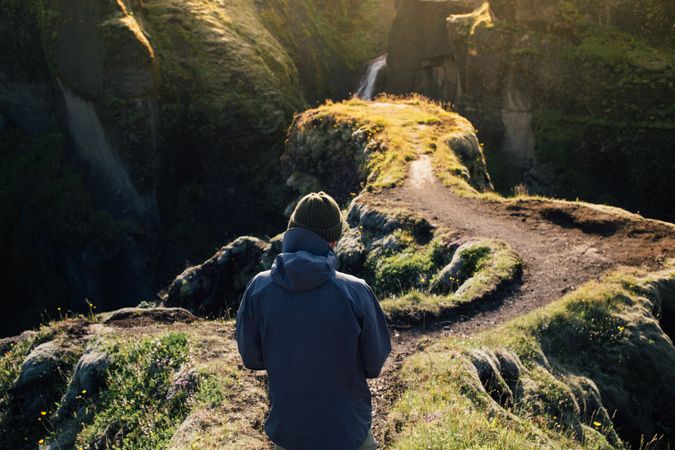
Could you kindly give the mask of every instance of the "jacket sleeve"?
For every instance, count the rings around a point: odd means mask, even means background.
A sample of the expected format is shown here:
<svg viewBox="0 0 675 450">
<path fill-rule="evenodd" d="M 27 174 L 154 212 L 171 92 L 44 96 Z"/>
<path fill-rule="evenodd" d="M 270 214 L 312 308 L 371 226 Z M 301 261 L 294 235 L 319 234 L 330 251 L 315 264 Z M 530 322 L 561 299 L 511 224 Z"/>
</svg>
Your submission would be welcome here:
<svg viewBox="0 0 675 450">
<path fill-rule="evenodd" d="M 364 369 L 365 374 L 367 378 L 374 378 L 378 377 L 386 359 L 391 351 L 391 344 L 389 332 L 384 314 L 375 295 L 368 286 L 367 291 L 366 298 L 363 299 L 363 318 L 361 322 L 362 330 L 359 339 L 359 352 Z"/>
<path fill-rule="evenodd" d="M 237 314 L 236 323 L 236 337 L 238 349 L 245 367 L 252 370 L 264 370 L 265 366 L 263 356 L 259 323 L 252 309 L 251 282 L 248 286 L 244 294 Z"/>
</svg>

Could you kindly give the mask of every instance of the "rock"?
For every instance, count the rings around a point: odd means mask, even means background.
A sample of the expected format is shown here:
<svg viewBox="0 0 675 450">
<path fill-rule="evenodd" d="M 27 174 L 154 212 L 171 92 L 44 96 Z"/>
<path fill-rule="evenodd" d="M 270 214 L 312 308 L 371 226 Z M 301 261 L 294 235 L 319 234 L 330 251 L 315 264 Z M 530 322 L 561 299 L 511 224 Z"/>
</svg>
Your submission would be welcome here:
<svg viewBox="0 0 675 450">
<path fill-rule="evenodd" d="M 263 269 L 262 260 L 266 253 L 269 261 L 270 244 L 257 238 L 245 236 L 236 239 L 222 248 L 207 261 L 199 265 L 188 268 L 173 281 L 164 294 L 160 294 L 163 298 L 163 306 L 184 308 L 198 315 L 218 315 L 228 311 L 235 311 L 239 304 L 240 298 L 247 284 L 253 276 Z"/>
<path fill-rule="evenodd" d="M 66 341 L 49 341 L 38 346 L 29 353 L 22 364 L 18 378 L 10 389 L 5 411 L 0 423 L 0 431 L 3 435 L 3 444 L 8 448 L 24 448 L 24 439 L 36 433 L 44 433 L 44 426 L 37 418 L 48 418 L 54 414 L 54 406 L 60 399 L 69 377 L 69 373 L 76 359 L 75 354 L 77 347 Z"/>
<path fill-rule="evenodd" d="M 21 390 L 41 382 L 48 382 L 56 374 L 63 363 L 64 350 L 53 341 L 50 341 L 38 346 L 27 356 L 22 365 L 20 374 L 14 386 L 14 390 Z"/>
<path fill-rule="evenodd" d="M 515 401 L 522 396 L 522 388 L 520 385 L 520 379 L 521 369 L 523 366 L 518 356 L 513 352 L 503 349 L 497 349 L 494 353 L 499 365 L 500 374 L 512 393 Z"/>
<path fill-rule="evenodd" d="M 359 191 L 367 176 L 366 167 L 367 157 L 364 151 L 368 143 L 363 136 L 357 133 L 358 125 L 354 122 L 350 123 L 344 122 L 338 123 L 337 119 L 329 115 L 322 116 L 318 109 L 297 117 L 290 129 L 285 150 L 281 157 L 281 167 L 288 184 L 300 189 L 311 187 L 314 190 L 320 189 L 330 193 L 341 205 L 351 198 L 351 194 Z"/>
<path fill-rule="evenodd" d="M 263 269 L 270 269 L 276 257 L 282 252 L 283 246 L 283 241 L 284 233 L 281 233 L 270 239 L 269 244 L 264 252 L 262 257 L 261 262 Z"/>
<path fill-rule="evenodd" d="M 445 295 L 456 291 L 470 275 L 469 268 L 470 261 L 466 258 L 466 254 L 469 249 L 473 248 L 476 242 L 470 242 L 462 245 L 456 250 L 450 263 L 441 269 L 434 277 L 430 286 L 430 291 L 436 294 Z"/>
<path fill-rule="evenodd" d="M 379 234 L 391 233 L 402 225 L 401 221 L 397 218 L 360 202 L 360 198 L 356 197 L 352 202 L 349 209 L 347 220 L 350 226 L 357 227 L 361 227 L 365 230 Z"/>
<path fill-rule="evenodd" d="M 338 260 L 338 266 L 339 270 L 345 272 L 353 274 L 357 274 L 361 273 L 366 256 L 366 250 L 362 240 L 361 233 L 358 228 L 347 228 L 336 247 L 336 252 Z"/>
<path fill-rule="evenodd" d="M 482 385 L 486 391 L 496 402 L 505 407 L 511 407 L 514 403 L 514 398 L 512 393 L 505 381 L 501 375 L 501 369 L 499 361 L 490 351 L 474 349 L 469 352 L 468 356 L 475 368 Z"/>
<path fill-rule="evenodd" d="M 34 339 L 37 334 L 37 332 L 30 330 L 24 332 L 17 336 L 0 339 L 0 355 L 2 355 L 9 351 L 17 344 L 21 342 Z"/>
<path fill-rule="evenodd" d="M 119 327 L 135 327 L 149 325 L 155 323 L 160 323 L 165 324 L 178 322 L 185 323 L 189 323 L 197 319 L 196 317 L 186 309 L 180 308 L 148 307 L 146 308 L 136 307 L 125 308 L 108 313 L 101 314 L 101 323 L 108 325 Z"/>
</svg>

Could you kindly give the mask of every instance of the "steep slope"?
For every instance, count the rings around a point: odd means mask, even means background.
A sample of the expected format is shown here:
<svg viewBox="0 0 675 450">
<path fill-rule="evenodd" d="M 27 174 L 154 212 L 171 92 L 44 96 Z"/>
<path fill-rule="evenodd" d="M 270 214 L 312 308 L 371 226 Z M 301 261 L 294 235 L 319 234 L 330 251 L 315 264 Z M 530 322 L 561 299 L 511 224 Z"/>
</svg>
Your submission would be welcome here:
<svg viewBox="0 0 675 450">
<path fill-rule="evenodd" d="M 331 86 L 334 79 L 347 80 L 357 77 L 363 63 L 383 47 L 393 3 L 388 1 L 344 2 L 302 2 L 302 11 L 292 11 L 286 1 L 216 0 L 97 0 L 92 2 L 43 0 L 6 2 L 0 28 L 0 130 L 0 150 L 5 162 L 0 189 L 6 207 L 1 215 L 3 266 L 13 267 L 1 279 L 14 303 L 30 307 L 13 309 L 13 321 L 0 320 L 0 335 L 6 335 L 38 322 L 41 315 L 55 316 L 58 308 L 85 311 L 85 297 L 106 309 L 132 304 L 139 296 L 148 298 L 188 261 L 202 260 L 224 239 L 247 232 L 271 233 L 283 224 L 282 210 L 291 193 L 283 188 L 277 160 L 293 113 L 306 107 L 306 101 L 347 96 L 347 86 Z M 342 50 L 356 40 L 370 43 L 348 54 Z M 378 26 L 366 29 L 360 25 L 378 16 Z M 341 22 L 330 23 L 335 13 Z M 321 64 L 321 71 L 306 65 Z"/>
</svg>

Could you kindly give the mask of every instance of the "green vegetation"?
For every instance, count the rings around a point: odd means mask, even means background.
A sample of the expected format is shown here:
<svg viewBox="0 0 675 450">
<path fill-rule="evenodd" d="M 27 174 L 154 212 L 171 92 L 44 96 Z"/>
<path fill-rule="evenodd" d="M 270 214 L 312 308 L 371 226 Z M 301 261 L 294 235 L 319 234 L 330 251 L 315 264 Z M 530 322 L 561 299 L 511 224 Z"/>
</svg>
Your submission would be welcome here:
<svg viewBox="0 0 675 450">
<path fill-rule="evenodd" d="M 250 0 L 234 0 L 218 3 L 201 0 L 180 1 L 162 0 L 143 4 L 142 12 L 158 58 L 162 77 L 163 117 L 170 121 L 167 125 L 169 129 L 175 125 L 188 126 L 197 128 L 180 131 L 208 135 L 235 124 L 264 134 L 274 132 L 288 121 L 292 112 L 304 104 L 299 89 L 297 71 L 285 50 L 262 24 L 255 8 Z M 186 100 L 190 101 L 188 111 L 183 110 Z M 212 136 L 220 140 L 224 137 Z"/>
<path fill-rule="evenodd" d="M 353 160 L 366 154 L 366 160 L 362 165 L 362 170 L 367 176 L 367 189 L 377 190 L 402 184 L 407 175 L 409 162 L 424 154 L 429 154 L 439 177 L 458 192 L 474 193 L 491 189 L 482 152 L 474 135 L 475 131 L 467 120 L 420 96 L 400 97 L 380 96 L 373 102 L 353 99 L 337 103 L 329 102 L 298 117 L 295 126 L 298 133 L 306 135 L 319 130 L 323 133 L 322 123 L 327 122 L 341 133 L 335 140 L 349 139 L 348 145 L 353 146 Z M 316 177 L 323 181 L 331 178 L 327 175 Z M 350 132 L 346 135 L 342 133 L 345 129 Z M 360 141 L 352 142 L 352 138 Z"/>
<path fill-rule="evenodd" d="M 21 364 L 31 348 L 33 343 L 32 339 L 25 339 L 13 344 L 0 355 L 0 423 L 4 422 L 4 415 L 7 410 L 9 397 L 9 392 L 12 386 L 17 379 L 20 372 Z"/>
<path fill-rule="evenodd" d="M 441 448 L 622 448 L 614 429 L 620 430 L 622 439 L 635 446 L 665 432 L 671 438 L 669 424 L 663 422 L 670 408 L 669 401 L 675 393 L 675 376 L 670 369 L 675 362 L 673 343 L 659 326 L 656 320 L 661 309 L 671 308 L 675 289 L 675 272 L 672 268 L 652 275 L 625 270 L 616 273 L 599 282 L 592 282 L 552 304 L 471 339 L 447 339 L 412 357 L 403 368 L 404 391 L 388 418 L 388 435 L 392 448 L 403 449 Z"/>
<path fill-rule="evenodd" d="M 106 382 L 107 388 L 101 396 L 100 404 L 96 406 L 97 413 L 92 423 L 84 428 L 78 437 L 77 443 L 81 446 L 96 447 L 101 443 L 110 448 L 154 449 L 165 446 L 172 437 L 176 427 L 180 424 L 187 414 L 186 402 L 188 394 L 187 390 L 179 390 L 169 395 L 173 380 L 173 375 L 188 359 L 188 342 L 185 334 L 177 333 L 169 333 L 159 338 L 147 338 L 140 341 L 116 342 L 106 351 L 112 356 L 112 363 L 107 372 Z"/>
<path fill-rule="evenodd" d="M 364 63 L 375 56 L 384 53 L 387 43 L 388 32 L 394 13 L 394 2 L 390 0 L 363 0 L 355 1 L 303 0 L 299 1 L 275 0 L 258 5 L 262 22 L 287 50 L 299 71 L 303 91 L 308 101 L 313 102 L 345 95 L 341 90 L 352 88 L 344 85 L 344 79 L 350 79 L 359 73 Z"/>
<path fill-rule="evenodd" d="M 448 252 L 448 248 L 440 245 L 438 240 L 433 240 L 430 250 L 408 250 L 388 258 L 383 259 L 381 264 L 389 270 L 388 280 L 396 280 L 396 275 L 404 275 L 395 287 L 402 286 L 397 290 L 387 291 L 398 294 L 382 300 L 382 306 L 392 321 L 422 321 L 439 317 L 460 306 L 486 300 L 491 296 L 518 280 L 522 271 L 522 260 L 506 243 L 494 240 L 484 240 L 468 243 L 460 247 L 453 253 Z M 442 254 L 439 250 L 445 251 L 445 259 L 442 263 L 433 264 L 434 255 Z M 410 267 L 415 262 L 422 267 L 416 268 L 420 272 L 415 272 Z M 392 262 L 404 262 L 390 269 Z M 438 270 L 449 262 L 448 266 Z M 446 259 L 452 257 L 451 262 Z"/>
<path fill-rule="evenodd" d="M 372 258 L 370 260 L 373 265 L 374 279 L 373 288 L 381 295 L 391 295 L 400 292 L 404 292 L 415 288 L 419 289 L 427 285 L 435 267 L 432 258 L 432 252 L 427 248 L 417 248 L 417 246 L 412 246 L 400 252 L 388 256 Z"/>
</svg>

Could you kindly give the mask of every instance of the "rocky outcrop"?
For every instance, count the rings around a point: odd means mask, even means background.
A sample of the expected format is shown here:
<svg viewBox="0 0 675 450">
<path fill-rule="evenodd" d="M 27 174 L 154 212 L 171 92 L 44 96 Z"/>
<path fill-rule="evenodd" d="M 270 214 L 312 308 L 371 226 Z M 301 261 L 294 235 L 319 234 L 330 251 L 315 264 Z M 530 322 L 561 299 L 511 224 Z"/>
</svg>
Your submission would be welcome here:
<svg viewBox="0 0 675 450">
<path fill-rule="evenodd" d="M 331 193 L 344 206 L 364 188 L 369 191 L 392 187 L 403 183 L 406 177 L 408 162 L 424 152 L 431 153 L 438 174 L 444 181 L 471 192 L 485 192 L 493 189 L 483 153 L 474 129 L 470 122 L 458 114 L 447 110 L 425 98 L 415 96 L 407 98 L 392 98 L 382 97 L 371 103 L 353 99 L 338 103 L 330 102 L 297 115 L 289 131 L 285 150 L 281 157 L 282 174 L 287 178 L 287 185 L 293 188 L 301 195 L 313 190 L 321 189 Z M 429 139 L 426 148 L 405 142 L 424 142 L 424 136 Z"/>
<path fill-rule="evenodd" d="M 669 146 L 675 129 L 670 124 L 667 100 L 673 92 L 673 60 L 669 48 L 673 43 L 671 38 L 658 39 L 659 30 L 671 29 L 674 19 L 667 1 L 657 1 L 637 7 L 634 2 L 620 1 L 602 5 L 585 2 L 473 1 L 439 1 L 402 0 L 398 5 L 398 13 L 391 30 L 387 61 L 386 92 L 397 93 L 417 92 L 435 99 L 453 103 L 479 129 L 479 136 L 486 145 L 490 170 L 498 190 L 509 193 L 517 183 L 524 183 L 534 192 L 613 203 L 661 218 L 672 218 L 675 212 L 667 195 L 675 182 L 671 171 L 663 169 L 675 165 Z M 658 179 L 667 186 L 647 186 L 646 178 Z"/>
<path fill-rule="evenodd" d="M 240 237 L 225 246 L 204 263 L 187 269 L 175 279 L 161 296 L 164 305 L 171 307 L 177 307 L 185 308 L 199 315 L 211 316 L 236 311 L 245 288 L 254 275 L 270 266 L 266 267 L 280 250 L 277 239 L 274 244 L 252 237 Z"/>
</svg>

